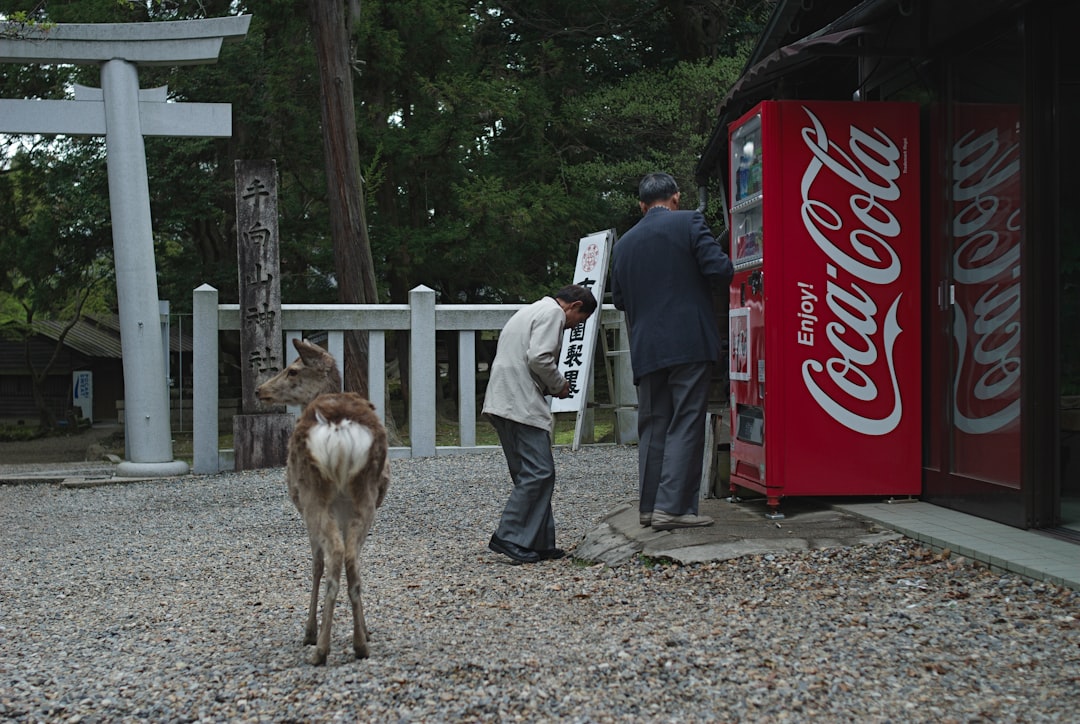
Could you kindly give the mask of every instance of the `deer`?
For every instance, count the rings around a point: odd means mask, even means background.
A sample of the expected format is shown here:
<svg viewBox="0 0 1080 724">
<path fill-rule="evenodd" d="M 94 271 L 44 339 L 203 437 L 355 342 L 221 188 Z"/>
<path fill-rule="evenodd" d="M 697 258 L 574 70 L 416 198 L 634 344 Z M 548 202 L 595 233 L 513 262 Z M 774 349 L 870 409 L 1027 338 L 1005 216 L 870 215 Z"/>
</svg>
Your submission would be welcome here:
<svg viewBox="0 0 1080 724">
<path fill-rule="evenodd" d="M 263 403 L 304 405 L 289 441 L 286 464 L 287 493 L 306 525 L 312 551 L 312 588 L 303 644 L 316 646 L 308 661 L 313 665 L 325 665 L 329 650 L 333 614 L 339 587 L 341 570 L 343 566 L 353 615 L 353 648 L 357 660 L 369 657 L 368 635 L 361 597 L 359 555 L 374 520 L 376 509 L 382 505 L 388 488 L 389 473 L 387 433 L 370 401 L 355 393 L 341 392 L 341 378 L 333 356 L 317 345 L 303 339 L 292 340 L 299 356 L 293 363 L 257 387 L 256 394 Z M 325 570 L 327 578 L 321 626 L 316 625 L 320 582 Z"/>
</svg>

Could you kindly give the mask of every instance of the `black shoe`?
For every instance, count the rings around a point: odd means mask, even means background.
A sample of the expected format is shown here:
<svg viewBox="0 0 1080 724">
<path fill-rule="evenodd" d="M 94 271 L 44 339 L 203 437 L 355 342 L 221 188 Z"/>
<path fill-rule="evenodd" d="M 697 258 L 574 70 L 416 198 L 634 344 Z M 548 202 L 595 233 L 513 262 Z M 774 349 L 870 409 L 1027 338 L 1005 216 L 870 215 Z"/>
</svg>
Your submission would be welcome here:
<svg viewBox="0 0 1080 724">
<path fill-rule="evenodd" d="M 563 558 L 567 555 L 565 550 L 560 548 L 552 548 L 550 549 L 541 549 L 535 551 L 541 560 L 555 560 Z"/>
<path fill-rule="evenodd" d="M 493 534 L 489 542 L 488 546 L 492 551 L 503 554 L 521 563 L 534 563 L 542 559 L 537 552 L 520 546 L 511 542 L 500 539 L 497 535 Z"/>
</svg>

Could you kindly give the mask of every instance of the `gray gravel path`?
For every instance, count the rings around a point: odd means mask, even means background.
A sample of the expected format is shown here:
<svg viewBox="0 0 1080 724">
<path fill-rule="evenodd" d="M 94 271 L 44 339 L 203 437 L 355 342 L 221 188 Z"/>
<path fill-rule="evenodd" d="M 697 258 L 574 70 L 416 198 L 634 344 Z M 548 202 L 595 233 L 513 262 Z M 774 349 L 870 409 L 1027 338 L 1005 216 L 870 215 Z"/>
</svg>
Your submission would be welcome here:
<svg viewBox="0 0 1080 724">
<path fill-rule="evenodd" d="M 285 497 L 281 469 L 72 490 L 50 485 L 0 486 L 0 719 L 18 721 L 368 721 L 391 722 L 532 721 L 602 722 L 797 721 L 1076 721 L 1080 705 L 1080 596 L 1075 592 L 996 573 L 924 550 L 909 540 L 682 566 L 641 559 L 614 569 L 568 559 L 517 567 L 485 549 L 510 485 L 501 453 L 394 461 L 392 487 L 364 552 L 365 601 L 373 658 L 356 662 L 351 655 L 348 605 L 338 605 L 328 666 L 310 667 L 301 641 L 309 579 L 309 550 L 302 524 Z M 589 447 L 578 452 L 558 450 L 555 506 L 560 546 L 573 547 L 612 507 L 635 496 L 635 448 Z"/>
</svg>

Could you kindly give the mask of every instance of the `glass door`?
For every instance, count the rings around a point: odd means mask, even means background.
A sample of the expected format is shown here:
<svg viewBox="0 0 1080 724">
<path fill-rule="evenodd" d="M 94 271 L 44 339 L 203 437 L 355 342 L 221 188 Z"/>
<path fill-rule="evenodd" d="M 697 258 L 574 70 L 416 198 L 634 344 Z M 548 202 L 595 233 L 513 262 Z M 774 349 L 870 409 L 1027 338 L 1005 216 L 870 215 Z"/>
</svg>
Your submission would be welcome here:
<svg viewBox="0 0 1080 724">
<path fill-rule="evenodd" d="M 975 34 L 980 43 L 946 61 L 945 102 L 932 109 L 930 124 L 930 236 L 932 248 L 928 290 L 927 388 L 926 417 L 928 447 L 924 496 L 932 502 L 1025 528 L 1027 520 L 1022 471 L 1022 304 L 1025 275 L 1021 262 L 1025 231 L 1021 129 L 1024 66 L 1020 32 L 1016 24 L 995 34 Z"/>
<path fill-rule="evenodd" d="M 1074 3 L 1058 9 L 1065 17 L 1056 17 L 1053 25 L 1058 35 L 1056 63 L 1058 81 L 1056 86 L 1057 126 L 1055 137 L 1060 152 L 1054 155 L 1058 162 L 1057 205 L 1059 220 L 1057 263 L 1059 299 L 1057 334 L 1059 340 L 1058 421 L 1058 438 L 1060 462 L 1058 522 L 1065 531 L 1072 531 L 1080 540 L 1080 332 L 1080 206 L 1076 198 L 1075 183 L 1070 177 L 1080 165 L 1080 104 L 1080 66 L 1071 38 L 1080 20 L 1080 8 Z"/>
</svg>

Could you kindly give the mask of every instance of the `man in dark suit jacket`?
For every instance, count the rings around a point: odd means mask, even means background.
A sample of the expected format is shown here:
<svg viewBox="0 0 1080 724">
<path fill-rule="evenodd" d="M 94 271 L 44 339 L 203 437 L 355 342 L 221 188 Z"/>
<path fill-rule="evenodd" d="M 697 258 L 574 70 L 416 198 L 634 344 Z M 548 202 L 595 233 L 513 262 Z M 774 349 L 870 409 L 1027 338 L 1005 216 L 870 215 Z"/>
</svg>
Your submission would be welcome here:
<svg viewBox="0 0 1080 724">
<path fill-rule="evenodd" d="M 699 515 L 699 496 L 709 384 L 713 365 L 720 359 L 721 339 L 712 301 L 712 290 L 730 285 L 733 272 L 731 261 L 714 237 L 700 212 L 679 210 L 680 193 L 674 178 L 664 172 L 646 175 L 639 185 L 639 204 L 644 217 L 614 245 L 611 283 L 614 305 L 625 312 L 630 338 L 631 363 L 638 392 L 639 467 L 639 512 L 641 524 L 661 530 L 712 525 L 713 519 Z"/>
</svg>

